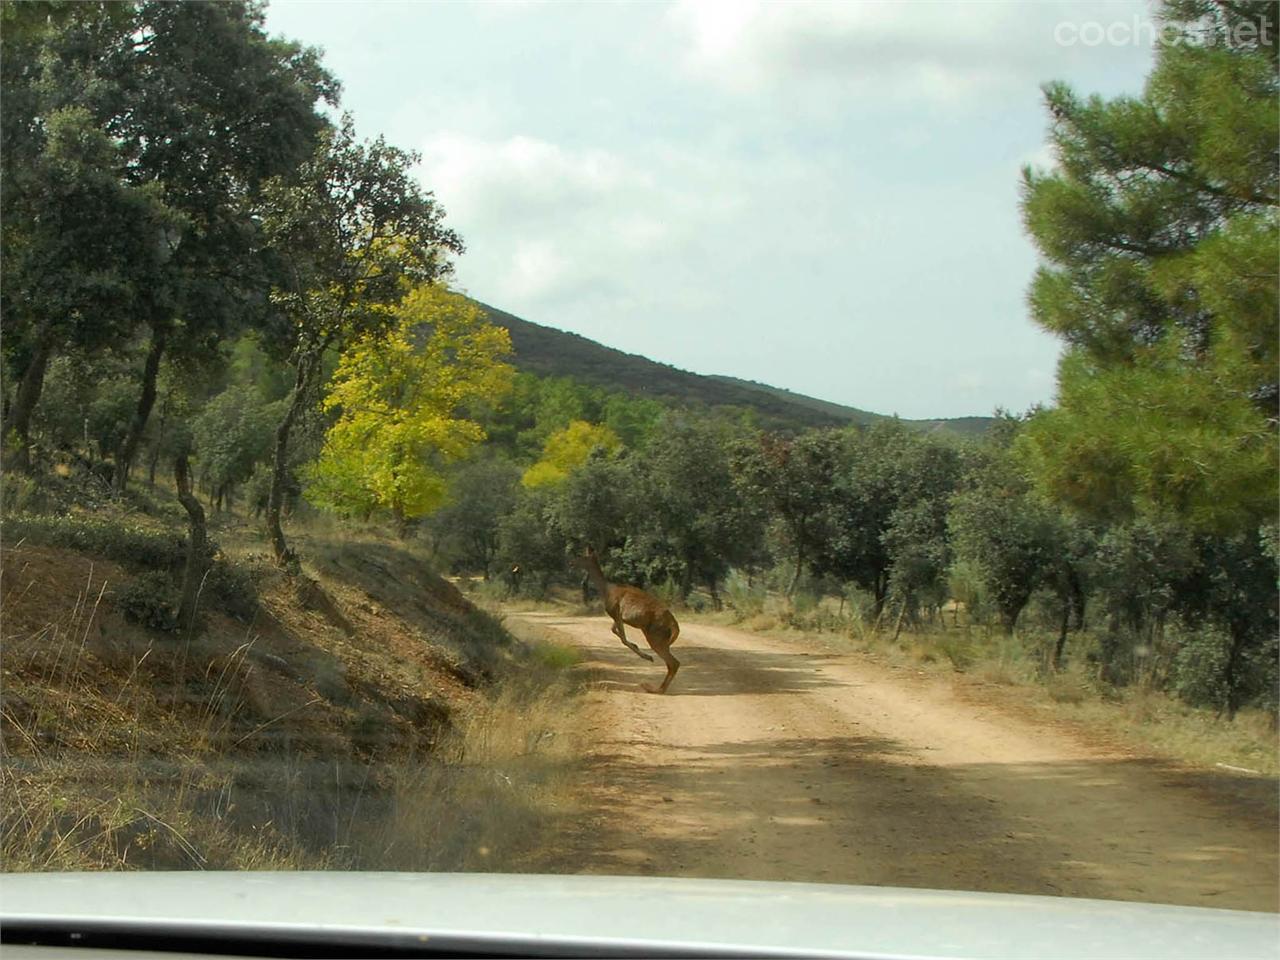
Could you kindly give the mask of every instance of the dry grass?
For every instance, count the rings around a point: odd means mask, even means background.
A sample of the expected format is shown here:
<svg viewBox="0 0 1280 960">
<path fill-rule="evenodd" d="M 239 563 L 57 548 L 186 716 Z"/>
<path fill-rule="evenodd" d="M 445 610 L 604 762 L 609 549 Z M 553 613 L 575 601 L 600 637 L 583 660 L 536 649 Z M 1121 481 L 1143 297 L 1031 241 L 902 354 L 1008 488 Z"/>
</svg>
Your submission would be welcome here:
<svg viewBox="0 0 1280 960">
<path fill-rule="evenodd" d="M 502 679 L 495 696 L 482 702 L 459 724 L 428 765 L 394 770 L 391 803 L 386 818 L 354 828 L 349 841 L 359 867 L 411 871 L 454 871 L 525 872 L 535 869 L 539 855 L 555 845 L 554 836 L 574 810 L 572 784 L 580 751 L 574 697 L 578 683 L 565 668 L 576 661 L 575 651 L 543 644 L 534 647 L 531 656 Z"/>
<path fill-rule="evenodd" d="M 514 646 L 495 620 L 461 609 L 442 585 L 426 600 L 416 588 L 421 564 L 345 544 L 334 562 L 362 562 L 376 580 L 387 565 L 397 594 L 414 592 L 416 606 L 405 611 L 359 591 L 347 567 L 325 582 L 323 610 L 283 579 L 263 585 L 263 615 L 252 630 L 215 615 L 205 636 L 157 635 L 125 622 L 113 608 L 113 587 L 131 575 L 121 566 L 50 548 L 6 550 L 0 555 L 0 618 L 3 622 L 3 699 L 0 721 L 0 865 L 4 870 L 215 869 L 518 869 L 533 842 L 542 843 L 566 803 L 564 779 L 572 749 L 571 655 L 550 645 Z M 481 691 L 461 675 L 449 645 L 491 658 L 493 679 Z"/>
</svg>

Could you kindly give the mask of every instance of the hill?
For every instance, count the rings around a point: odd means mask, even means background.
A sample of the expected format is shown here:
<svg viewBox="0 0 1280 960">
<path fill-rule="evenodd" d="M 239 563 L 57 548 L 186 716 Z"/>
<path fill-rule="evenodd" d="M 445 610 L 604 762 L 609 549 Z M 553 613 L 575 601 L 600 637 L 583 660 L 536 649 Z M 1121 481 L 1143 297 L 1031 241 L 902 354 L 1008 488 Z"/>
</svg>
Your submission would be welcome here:
<svg viewBox="0 0 1280 960">
<path fill-rule="evenodd" d="M 522 371 L 541 376 L 568 377 L 598 387 L 649 397 L 669 399 L 711 407 L 731 407 L 754 411 L 764 426 L 784 430 L 873 423 L 888 416 L 733 377 L 696 374 L 600 344 L 583 336 L 534 323 L 476 300 L 493 322 L 509 330 L 515 352 L 514 365 Z M 923 430 L 938 430 L 968 436 L 982 434 L 992 420 L 986 417 L 902 421 Z"/>
</svg>

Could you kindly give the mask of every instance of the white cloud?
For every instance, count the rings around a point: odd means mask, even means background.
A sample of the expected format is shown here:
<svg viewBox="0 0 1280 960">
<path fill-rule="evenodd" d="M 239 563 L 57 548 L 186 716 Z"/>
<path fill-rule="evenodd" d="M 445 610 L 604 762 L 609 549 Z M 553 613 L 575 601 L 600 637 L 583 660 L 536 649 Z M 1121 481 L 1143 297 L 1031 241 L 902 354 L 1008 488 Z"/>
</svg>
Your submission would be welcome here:
<svg viewBox="0 0 1280 960">
<path fill-rule="evenodd" d="M 1104 23 L 1147 8 L 1141 3 L 898 2 L 894 0 L 861 0 L 857 2 L 763 2 L 759 0 L 679 0 L 668 13 L 668 24 L 679 39 L 683 67 L 728 89 L 745 92 L 819 84 L 835 85 L 848 93 L 868 93 L 887 101 L 918 98 L 948 106 L 1007 85 L 1025 87 L 1064 73 L 1083 58 L 1106 56 L 1101 48 L 1059 44 L 1054 37 L 1054 26 L 1063 21 L 1077 22 L 1094 15 Z"/>
<path fill-rule="evenodd" d="M 435 192 L 470 249 L 458 266 L 463 283 L 471 276 L 484 278 L 485 295 L 510 306 L 531 306 L 591 290 L 595 296 L 618 296 L 630 278 L 650 274 L 653 260 L 668 258 L 695 236 L 703 223 L 733 208 L 732 190 L 710 165 L 659 148 L 643 161 L 595 148 L 573 149 L 524 135 L 492 140 L 454 132 L 431 137 L 422 146 L 421 176 L 425 186 Z"/>
</svg>

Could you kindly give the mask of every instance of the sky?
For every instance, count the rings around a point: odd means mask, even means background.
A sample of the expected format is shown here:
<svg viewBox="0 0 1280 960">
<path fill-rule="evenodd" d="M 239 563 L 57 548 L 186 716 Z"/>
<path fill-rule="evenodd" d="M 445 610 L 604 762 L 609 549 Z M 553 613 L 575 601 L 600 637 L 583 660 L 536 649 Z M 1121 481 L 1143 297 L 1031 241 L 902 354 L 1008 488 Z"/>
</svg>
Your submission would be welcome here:
<svg viewBox="0 0 1280 960">
<path fill-rule="evenodd" d="M 1138 93 L 1152 63 L 1151 16 L 1146 2 L 1110 2 L 751 2 L 747 0 L 677 0 L 671 3 L 459 2 L 272 0 L 266 17 L 269 31 L 323 49 L 359 132 L 420 153 L 419 175 L 468 246 L 456 264 L 455 287 L 507 312 L 697 373 L 734 375 L 879 413 L 921 418 L 987 415 L 998 407 L 1017 412 L 1052 400 L 1058 343 L 1032 324 L 1024 295 L 1038 260 L 1018 214 L 1020 169 L 1053 164 L 1040 84 L 1062 79 L 1083 93 Z"/>
</svg>

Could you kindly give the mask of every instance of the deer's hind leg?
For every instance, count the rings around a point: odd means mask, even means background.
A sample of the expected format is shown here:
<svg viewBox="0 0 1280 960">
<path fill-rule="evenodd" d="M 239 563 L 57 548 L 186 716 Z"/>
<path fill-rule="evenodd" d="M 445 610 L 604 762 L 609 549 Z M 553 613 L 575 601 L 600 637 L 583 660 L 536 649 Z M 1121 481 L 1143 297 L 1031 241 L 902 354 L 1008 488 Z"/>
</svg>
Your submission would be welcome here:
<svg viewBox="0 0 1280 960">
<path fill-rule="evenodd" d="M 623 622 L 620 618 L 615 618 L 612 631 L 621 640 L 623 644 L 629 648 L 640 657 L 652 663 L 654 658 L 649 654 L 639 649 L 637 645 L 627 639 Z"/>
<path fill-rule="evenodd" d="M 680 663 L 670 651 L 671 646 L 675 638 L 668 631 L 655 631 L 646 632 L 646 639 L 649 645 L 667 666 L 667 674 L 659 687 L 655 688 L 649 685 L 645 685 L 646 691 L 664 695 L 679 669 Z"/>
</svg>

